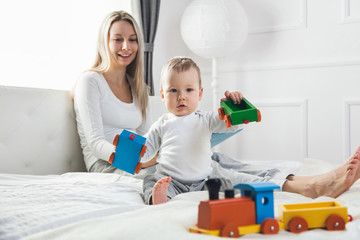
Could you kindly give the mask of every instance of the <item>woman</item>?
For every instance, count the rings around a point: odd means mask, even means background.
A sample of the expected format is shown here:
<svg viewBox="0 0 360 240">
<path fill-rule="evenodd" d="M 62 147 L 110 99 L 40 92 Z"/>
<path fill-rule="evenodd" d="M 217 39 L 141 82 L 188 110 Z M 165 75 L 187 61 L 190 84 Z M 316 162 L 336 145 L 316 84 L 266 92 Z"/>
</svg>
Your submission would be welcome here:
<svg viewBox="0 0 360 240">
<path fill-rule="evenodd" d="M 123 11 L 116 11 L 109 14 L 104 20 L 99 31 L 96 60 L 92 68 L 81 75 L 74 90 L 74 104 L 76 115 L 78 131 L 87 169 L 91 172 L 106 172 L 124 174 L 124 172 L 111 166 L 108 161 L 114 150 L 112 143 L 115 136 L 124 129 L 130 130 L 142 135 L 146 133 L 150 126 L 150 120 L 148 110 L 148 91 L 143 79 L 143 40 L 138 25 L 131 15 Z M 297 193 L 314 198 L 324 195 L 336 197 L 351 187 L 360 177 L 359 159 L 360 151 L 360 146 L 351 158 L 338 168 L 325 174 L 314 176 L 296 176 L 285 173 L 279 173 L 277 169 L 273 169 L 262 171 L 250 165 L 242 164 L 216 152 L 212 157 L 214 166 L 218 171 L 219 177 L 232 177 L 234 182 L 257 181 L 271 181 L 281 176 L 283 183 L 282 190 Z M 157 162 L 155 158 L 147 163 L 143 163 L 143 167 L 152 166 Z M 163 190 L 167 187 L 158 186 Z M 143 175 L 147 173 L 142 171 Z"/>
<path fill-rule="evenodd" d="M 76 115 L 78 131 L 80 138 L 87 170 L 91 172 L 123 172 L 111 166 L 107 161 L 114 150 L 112 143 L 113 139 L 121 130 L 126 129 L 136 132 L 141 135 L 146 133 L 150 125 L 150 119 L 148 116 L 148 90 L 143 78 L 143 42 L 141 33 L 137 24 L 131 15 L 123 11 L 111 12 L 104 20 L 99 31 L 97 46 L 97 54 L 95 62 L 91 69 L 81 74 L 74 90 L 74 104 Z"/>
</svg>

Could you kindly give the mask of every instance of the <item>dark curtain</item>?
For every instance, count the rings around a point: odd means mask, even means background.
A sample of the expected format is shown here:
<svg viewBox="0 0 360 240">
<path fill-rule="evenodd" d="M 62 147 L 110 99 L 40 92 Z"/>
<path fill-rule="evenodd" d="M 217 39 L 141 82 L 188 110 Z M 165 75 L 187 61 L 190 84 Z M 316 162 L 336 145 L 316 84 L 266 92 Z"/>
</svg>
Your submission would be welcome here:
<svg viewBox="0 0 360 240">
<path fill-rule="evenodd" d="M 145 81 L 148 86 L 150 90 L 149 94 L 154 97 L 154 89 L 152 71 L 152 64 L 154 44 L 155 37 L 157 26 L 159 16 L 160 6 L 160 0 L 140 0 L 140 11 L 141 15 L 145 46 L 144 47 L 144 61 Z"/>
</svg>

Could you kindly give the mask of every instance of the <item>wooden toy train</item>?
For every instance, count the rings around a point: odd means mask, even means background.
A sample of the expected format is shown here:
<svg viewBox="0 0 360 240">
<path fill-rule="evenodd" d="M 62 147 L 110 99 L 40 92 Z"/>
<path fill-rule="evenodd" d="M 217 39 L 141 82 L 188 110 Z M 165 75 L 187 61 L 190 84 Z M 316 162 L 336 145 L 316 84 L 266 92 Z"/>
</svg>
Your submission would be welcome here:
<svg viewBox="0 0 360 240">
<path fill-rule="evenodd" d="M 279 205 L 279 219 L 274 219 L 274 205 L 273 190 L 280 188 L 275 184 L 270 182 L 239 184 L 233 187 L 241 190 L 241 197 L 234 197 L 234 190 L 225 190 L 225 199 L 219 199 L 220 179 L 209 179 L 206 184 L 209 190 L 209 200 L 200 202 L 198 210 L 198 221 L 196 226 L 190 228 L 189 231 L 195 233 L 199 233 L 233 238 L 252 233 L 277 234 L 281 228 L 294 233 L 299 233 L 314 228 L 325 228 L 328 230 L 344 230 L 347 222 L 352 220 L 351 216 L 347 214 L 347 208 L 337 201 Z"/>
</svg>

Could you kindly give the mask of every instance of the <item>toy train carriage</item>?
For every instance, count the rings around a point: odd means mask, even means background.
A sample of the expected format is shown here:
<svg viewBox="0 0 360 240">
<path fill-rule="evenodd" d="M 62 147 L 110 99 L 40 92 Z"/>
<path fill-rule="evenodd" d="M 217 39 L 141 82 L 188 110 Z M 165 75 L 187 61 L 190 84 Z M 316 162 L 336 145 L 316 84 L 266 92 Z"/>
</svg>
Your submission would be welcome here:
<svg viewBox="0 0 360 240">
<path fill-rule="evenodd" d="M 113 166 L 117 168 L 127 172 L 131 174 L 138 174 L 142 166 L 140 159 L 144 156 L 146 149 L 146 144 L 145 146 L 146 139 L 140 135 L 131 132 L 126 130 L 122 130 L 121 134 L 117 134 L 114 139 L 113 144 L 115 147 L 115 152 L 110 156 L 109 163 Z"/>
<path fill-rule="evenodd" d="M 190 232 L 207 234 L 212 235 L 228 237 L 238 237 L 245 234 L 261 232 L 265 234 L 276 234 L 279 230 L 278 222 L 274 219 L 273 200 L 273 190 L 280 187 L 270 182 L 264 183 L 253 183 L 236 185 L 235 187 L 241 190 L 242 197 L 233 197 L 234 194 L 227 194 L 225 191 L 225 199 L 219 199 L 214 192 L 213 187 L 207 184 L 210 196 L 210 200 L 200 202 L 199 206 L 197 226 L 190 228 Z"/>
<path fill-rule="evenodd" d="M 285 229 L 295 233 L 299 233 L 307 230 L 313 228 L 325 228 L 328 230 L 345 230 L 345 225 L 350 219 L 350 222 L 352 218 L 347 212 L 347 208 L 338 201 L 331 201 L 329 202 L 319 202 L 296 204 L 291 204 L 279 205 L 279 219 L 283 224 Z"/>
<path fill-rule="evenodd" d="M 242 124 L 246 124 L 250 122 L 255 122 L 253 121 L 260 122 L 261 120 L 261 114 L 259 110 L 254 106 L 245 98 L 243 98 L 240 104 L 235 104 L 230 100 L 226 99 L 222 99 L 220 103 L 220 108 L 218 109 L 219 117 L 221 120 L 225 120 L 225 123 L 226 127 L 230 127 L 233 125 Z"/>
</svg>

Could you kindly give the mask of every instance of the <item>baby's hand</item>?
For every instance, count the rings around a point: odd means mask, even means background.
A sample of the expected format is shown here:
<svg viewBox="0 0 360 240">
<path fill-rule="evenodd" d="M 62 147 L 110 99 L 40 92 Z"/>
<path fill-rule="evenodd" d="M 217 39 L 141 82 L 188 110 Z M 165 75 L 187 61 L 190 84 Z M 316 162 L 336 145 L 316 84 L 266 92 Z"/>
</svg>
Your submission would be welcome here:
<svg viewBox="0 0 360 240">
<path fill-rule="evenodd" d="M 226 90 L 225 95 L 227 99 L 231 99 L 232 100 L 234 104 L 240 104 L 241 100 L 242 102 L 243 95 L 239 92 L 235 91 L 237 92 L 231 92 L 227 91 Z"/>
</svg>

